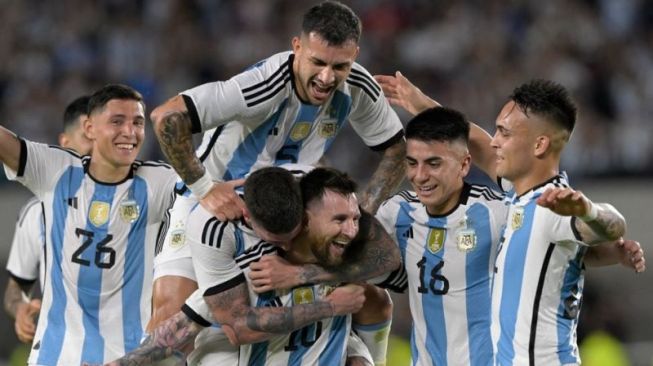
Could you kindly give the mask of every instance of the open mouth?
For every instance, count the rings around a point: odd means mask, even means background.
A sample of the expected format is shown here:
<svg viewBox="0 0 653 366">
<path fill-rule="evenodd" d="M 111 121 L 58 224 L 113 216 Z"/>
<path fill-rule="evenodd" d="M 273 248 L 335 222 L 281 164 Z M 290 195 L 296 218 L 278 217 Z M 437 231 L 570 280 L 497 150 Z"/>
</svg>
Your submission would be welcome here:
<svg viewBox="0 0 653 366">
<path fill-rule="evenodd" d="M 123 143 L 118 143 L 114 145 L 120 150 L 123 150 L 129 152 L 133 151 L 135 149 L 136 145 L 137 144 Z"/>
<path fill-rule="evenodd" d="M 312 81 L 310 85 L 311 87 L 312 93 L 315 99 L 322 100 L 327 99 L 333 89 L 333 86 L 326 86 L 318 82 L 314 81 Z"/>
<path fill-rule="evenodd" d="M 342 256 L 348 244 L 348 242 L 344 241 L 335 240 L 330 243 L 330 245 L 331 253 L 335 256 Z"/>
</svg>

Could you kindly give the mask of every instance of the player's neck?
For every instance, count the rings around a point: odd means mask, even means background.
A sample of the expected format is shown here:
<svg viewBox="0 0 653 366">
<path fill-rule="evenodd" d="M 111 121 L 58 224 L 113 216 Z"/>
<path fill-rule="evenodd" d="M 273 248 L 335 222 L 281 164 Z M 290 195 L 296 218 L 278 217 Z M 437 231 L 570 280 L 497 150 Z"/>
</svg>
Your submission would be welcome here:
<svg viewBox="0 0 653 366">
<path fill-rule="evenodd" d="M 294 264 L 300 264 L 317 263 L 317 259 L 312 252 L 310 244 L 310 240 L 306 232 L 302 231 L 299 236 L 293 239 L 290 250 L 286 254 L 286 259 L 290 262 Z"/>
<path fill-rule="evenodd" d="M 520 196 L 549 180 L 559 174 L 559 169 L 558 165 L 550 165 L 546 166 L 542 164 L 539 168 L 535 166 L 527 175 L 526 173 L 523 177 L 515 178 L 512 182 L 516 195 Z"/>
<path fill-rule="evenodd" d="M 117 183 L 126 179 L 132 169 L 131 165 L 125 166 L 116 166 L 102 159 L 96 157 L 92 157 L 89 164 L 89 173 L 94 180 L 104 183 Z"/>
</svg>

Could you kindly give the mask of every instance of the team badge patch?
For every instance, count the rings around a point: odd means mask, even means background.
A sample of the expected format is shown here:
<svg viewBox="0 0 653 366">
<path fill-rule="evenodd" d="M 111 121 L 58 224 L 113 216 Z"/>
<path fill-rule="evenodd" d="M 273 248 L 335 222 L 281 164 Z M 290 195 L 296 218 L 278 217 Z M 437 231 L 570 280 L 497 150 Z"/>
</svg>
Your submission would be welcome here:
<svg viewBox="0 0 653 366">
<path fill-rule="evenodd" d="M 97 227 L 104 225 L 108 221 L 109 217 L 110 207 L 109 203 L 105 202 L 97 201 L 93 201 L 91 204 L 88 217 L 90 222 Z"/>
<path fill-rule="evenodd" d="M 511 227 L 513 231 L 519 229 L 523 225 L 524 217 L 524 211 L 523 207 L 514 207 L 511 218 Z"/>
<path fill-rule="evenodd" d="M 470 252 L 476 248 L 477 239 L 476 235 L 475 230 L 471 229 L 465 229 L 457 232 L 457 247 L 459 251 L 464 252 Z"/>
<path fill-rule="evenodd" d="M 314 302 L 314 295 L 312 287 L 300 287 L 292 290 L 293 305 L 309 304 Z"/>
<path fill-rule="evenodd" d="M 133 223 L 138 219 L 140 214 L 140 210 L 139 206 L 136 201 L 132 199 L 128 199 L 121 202 L 119 212 L 121 218 L 124 222 L 129 223 Z"/>
<path fill-rule="evenodd" d="M 430 252 L 434 254 L 441 250 L 443 246 L 445 239 L 446 233 L 446 229 L 442 228 L 431 228 L 429 232 L 427 239 L 427 246 Z"/>
<path fill-rule="evenodd" d="M 302 140 L 308 136 L 310 132 L 311 128 L 311 123 L 307 122 L 297 122 L 293 127 L 290 133 L 290 139 L 296 142 Z"/>
<path fill-rule="evenodd" d="M 319 134 L 321 137 L 326 139 L 335 137 L 337 125 L 336 122 L 321 122 L 319 128 Z"/>
<path fill-rule="evenodd" d="M 183 229 L 176 229 L 171 232 L 170 241 L 170 246 L 173 248 L 177 248 L 183 246 L 185 242 L 185 230 Z"/>
</svg>

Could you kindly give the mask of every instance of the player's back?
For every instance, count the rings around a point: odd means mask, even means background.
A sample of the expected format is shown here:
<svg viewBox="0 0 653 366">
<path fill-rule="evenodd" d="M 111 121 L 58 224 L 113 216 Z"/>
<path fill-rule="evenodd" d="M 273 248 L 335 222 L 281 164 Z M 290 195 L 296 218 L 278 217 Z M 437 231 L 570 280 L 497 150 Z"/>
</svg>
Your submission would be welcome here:
<svg viewBox="0 0 653 366">
<path fill-rule="evenodd" d="M 458 205 L 447 214 L 439 216 L 431 216 L 413 192 L 402 191 L 382 205 L 376 216 L 394 236 L 399 246 L 408 278 L 411 314 L 413 318 L 413 330 L 411 338 L 411 355 L 416 365 L 488 365 L 492 359 L 492 348 L 490 342 L 490 284 L 493 255 L 501 228 L 505 220 L 506 209 L 499 194 L 483 186 L 465 184 Z"/>
</svg>

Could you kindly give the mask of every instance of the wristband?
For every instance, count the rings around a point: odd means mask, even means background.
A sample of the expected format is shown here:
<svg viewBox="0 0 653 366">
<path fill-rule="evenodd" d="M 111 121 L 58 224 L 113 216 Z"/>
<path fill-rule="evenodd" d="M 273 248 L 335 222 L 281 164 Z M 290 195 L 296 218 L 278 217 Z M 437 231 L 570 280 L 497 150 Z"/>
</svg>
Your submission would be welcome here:
<svg viewBox="0 0 653 366">
<path fill-rule="evenodd" d="M 191 192 L 199 199 L 204 198 L 209 192 L 213 185 L 213 182 L 209 175 L 205 172 L 198 180 L 191 184 L 187 185 Z"/>
<path fill-rule="evenodd" d="M 589 212 L 586 215 L 577 217 L 581 220 L 585 222 L 594 221 L 598 216 L 598 207 L 594 203 L 590 203 L 590 208 Z"/>
</svg>

